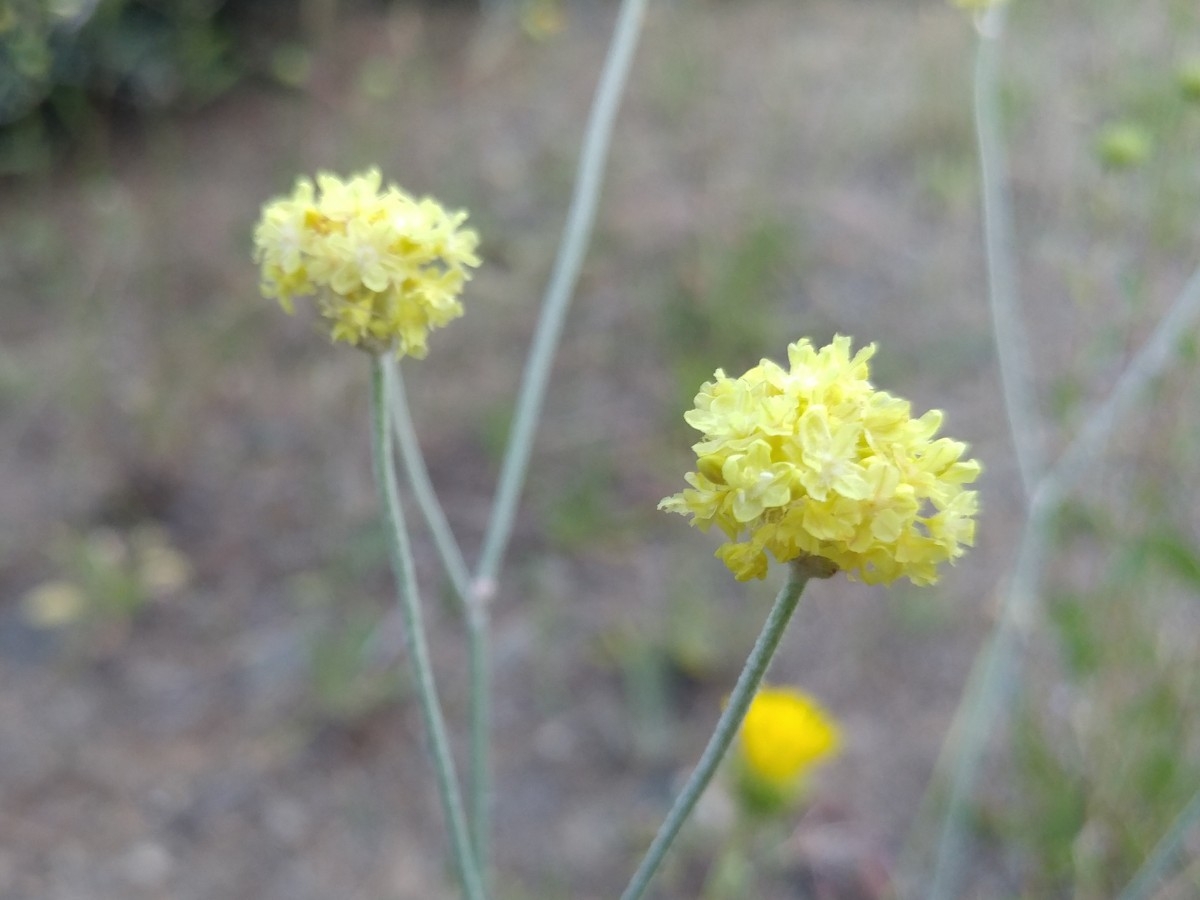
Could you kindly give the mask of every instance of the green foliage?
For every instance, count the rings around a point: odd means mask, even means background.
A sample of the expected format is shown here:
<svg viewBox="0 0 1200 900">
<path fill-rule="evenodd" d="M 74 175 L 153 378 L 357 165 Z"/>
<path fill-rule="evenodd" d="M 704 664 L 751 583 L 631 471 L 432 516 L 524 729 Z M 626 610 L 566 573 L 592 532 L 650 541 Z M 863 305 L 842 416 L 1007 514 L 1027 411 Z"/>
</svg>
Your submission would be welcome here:
<svg viewBox="0 0 1200 900">
<path fill-rule="evenodd" d="M 1148 131 L 1140 125 L 1130 122 L 1117 122 L 1105 126 L 1099 133 L 1096 140 L 1096 154 L 1102 164 L 1107 168 L 1114 170 L 1128 169 L 1136 167 L 1147 161 L 1153 149 L 1153 141 Z"/>
<path fill-rule="evenodd" d="M 148 113 L 194 108 L 209 102 L 233 87 L 253 65 L 254 54 L 268 56 L 271 43 L 285 38 L 296 26 L 296 3 L 249 4 L 217 0 L 11 0 L 0 5 L 0 172 L 22 174 L 46 168 L 64 145 L 103 145 L 113 111 Z M 292 65 L 282 67 L 281 80 L 292 85 L 301 79 L 303 66 L 292 55 Z"/>
<path fill-rule="evenodd" d="M 1127 515 L 1116 519 L 1076 505 L 1060 517 L 1056 553 L 1063 560 L 1084 556 L 1108 561 L 1085 588 L 1059 588 L 1048 603 L 1048 624 L 1058 650 L 1060 684 L 1032 692 L 1015 725 L 1012 749 L 1020 791 L 1002 832 L 1028 855 L 1031 883 L 1053 894 L 1072 889 L 1080 896 L 1113 897 L 1128 881 L 1200 783 L 1200 698 L 1194 688 L 1200 653 L 1193 640 L 1173 640 L 1163 632 L 1166 617 L 1187 614 L 1200 588 L 1200 549 L 1186 533 L 1161 520 L 1146 528 Z M 1052 697 L 1047 705 L 1036 696 Z"/>
<path fill-rule="evenodd" d="M 978 190 L 976 166 L 972 156 L 939 150 L 917 156 L 914 161 L 916 178 L 924 193 L 944 209 L 952 211 L 961 211 L 976 199 Z"/>
<path fill-rule="evenodd" d="M 679 720 L 686 697 L 699 688 L 719 684 L 727 691 L 755 638 L 759 623 L 744 614 L 744 598 L 735 606 L 724 605 L 709 574 L 717 570 L 719 578 L 728 579 L 727 573 L 714 562 L 711 567 L 696 564 L 691 553 L 686 560 L 666 564 L 672 574 L 666 593 L 666 608 L 650 618 L 626 622 L 603 635 L 599 646 L 606 660 L 620 677 L 627 707 L 631 710 L 633 750 L 646 759 L 658 759 L 666 752 L 676 752 L 672 738 L 679 733 Z"/>
<path fill-rule="evenodd" d="M 1176 69 L 1176 78 L 1178 87 L 1181 94 L 1185 99 L 1191 102 L 1200 102 L 1200 58 L 1192 58 L 1182 62 Z"/>
<path fill-rule="evenodd" d="M 612 486 L 615 480 L 616 468 L 607 454 L 581 455 L 572 471 L 569 480 L 544 497 L 546 509 L 543 515 L 547 535 L 554 543 L 567 548 L 579 548 L 606 535 L 611 535 L 617 526 Z"/>
<path fill-rule="evenodd" d="M 368 718 L 404 695 L 408 686 L 405 669 L 383 652 L 381 629 L 388 617 L 376 605 L 357 595 L 348 595 L 341 585 L 353 583 L 340 564 L 328 569 L 303 573 L 293 578 L 290 587 L 292 596 L 300 608 L 306 641 L 310 713 L 317 721 L 352 725 Z M 362 555 L 352 542 L 349 559 Z"/>
<path fill-rule="evenodd" d="M 127 529 L 100 527 L 84 532 L 65 528 L 52 543 L 48 552 L 57 574 L 29 591 L 24 598 L 21 609 L 27 622 L 37 628 L 61 631 L 83 655 L 106 655 L 122 646 L 134 620 L 154 601 L 168 597 L 184 587 L 191 578 L 191 563 L 172 545 L 165 530 L 154 522 L 140 522 Z"/>
<path fill-rule="evenodd" d="M 372 610 L 349 610 L 345 615 L 329 618 L 311 632 L 308 646 L 309 654 L 310 697 L 320 718 L 343 722 L 354 722 L 370 716 L 383 707 L 395 702 L 405 691 L 407 682 L 402 667 L 373 659 L 368 651 L 381 623 L 381 617 Z"/>
<path fill-rule="evenodd" d="M 631 718 L 632 750 L 643 759 L 662 759 L 670 748 L 669 739 L 674 718 L 671 713 L 671 685 L 673 672 L 670 657 L 660 642 L 650 639 L 637 627 L 627 627 L 611 631 L 602 637 L 602 648 L 620 676 L 627 708 Z"/>
<path fill-rule="evenodd" d="M 138 108 L 157 108 L 209 100 L 233 84 L 238 74 L 231 59 L 229 43 L 216 17 L 222 4 L 213 0 L 178 0 L 161 4 L 134 0 L 103 0 L 94 4 L 77 0 L 44 2 L 8 3 L 0 28 L 0 83 L 7 87 L 0 101 L 0 124 L 13 121 L 45 102 L 55 105 L 63 91 L 81 91 L 103 102 L 119 100 Z"/>
<path fill-rule="evenodd" d="M 1063 759 L 1060 744 L 1048 732 L 1048 728 L 1026 703 L 1015 718 L 1013 729 L 1013 763 L 1019 773 L 1024 802 L 1021 815 L 1002 831 L 1004 838 L 1036 860 L 1035 869 L 1029 876 L 1027 887 L 1033 890 L 1032 896 L 1051 896 L 1068 890 L 1074 879 L 1074 844 L 1087 822 L 1087 788 L 1075 766 Z"/>
</svg>

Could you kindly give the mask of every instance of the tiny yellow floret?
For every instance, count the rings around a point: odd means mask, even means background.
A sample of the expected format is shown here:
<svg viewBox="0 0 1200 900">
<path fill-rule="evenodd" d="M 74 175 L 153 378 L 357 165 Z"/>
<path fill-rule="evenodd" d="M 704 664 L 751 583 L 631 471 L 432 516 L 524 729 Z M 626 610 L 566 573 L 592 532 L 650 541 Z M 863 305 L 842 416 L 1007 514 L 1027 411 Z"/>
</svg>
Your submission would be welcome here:
<svg viewBox="0 0 1200 900">
<path fill-rule="evenodd" d="M 479 266 L 477 233 L 461 227 L 468 214 L 448 211 L 431 198 L 416 199 L 392 184 L 381 190 L 381 175 L 375 168 L 344 181 L 329 173 L 317 174 L 316 183 L 300 177 L 291 196 L 266 203 L 254 234 L 254 259 L 261 267 L 261 291 L 291 313 L 296 299 L 315 296 L 320 313 L 332 323 L 331 338 L 374 352 L 392 351 L 398 356 L 425 357 L 428 333 L 462 315 L 460 294 L 473 266 Z"/>
<path fill-rule="evenodd" d="M 763 688 L 754 698 L 742 725 L 738 753 L 746 774 L 767 786 L 784 791 L 799 787 L 812 767 L 837 753 L 841 743 L 840 731 L 835 721 L 814 699 L 800 691 L 784 688 Z"/>
<path fill-rule="evenodd" d="M 851 355 L 851 338 L 840 336 L 818 350 L 805 338 L 788 347 L 789 368 L 765 360 L 736 379 L 717 369 L 713 381 L 704 384 L 684 420 L 703 434 L 694 447 L 697 469 L 684 477 L 691 487 L 664 499 L 658 508 L 692 517 L 692 524 L 706 530 L 714 524 L 730 539 L 716 552 L 739 580 L 766 577 L 769 554 L 781 563 L 816 556 L 868 583 L 889 583 L 903 576 L 919 586 L 936 582 L 939 564 L 957 559 L 974 540 L 977 493 L 963 489 L 981 474 L 980 462 L 963 459 L 967 444 L 936 436 L 944 414 L 935 410 L 913 419 L 909 402 L 874 389 L 868 379 L 874 344 Z"/>
</svg>

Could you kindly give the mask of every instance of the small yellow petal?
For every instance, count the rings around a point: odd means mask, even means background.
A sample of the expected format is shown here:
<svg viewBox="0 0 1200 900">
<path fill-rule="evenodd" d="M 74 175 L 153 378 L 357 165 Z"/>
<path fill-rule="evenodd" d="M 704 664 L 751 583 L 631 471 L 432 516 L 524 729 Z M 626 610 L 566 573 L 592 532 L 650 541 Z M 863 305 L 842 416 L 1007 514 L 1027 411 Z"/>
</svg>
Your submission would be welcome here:
<svg viewBox="0 0 1200 900">
<path fill-rule="evenodd" d="M 805 338 L 788 347 L 788 370 L 765 360 L 735 379 L 720 370 L 700 390 L 685 420 L 703 435 L 693 448 L 697 455 L 696 471 L 684 476 L 691 488 L 664 500 L 660 508 L 690 517 L 702 529 L 716 523 L 731 540 L 717 552 L 738 579 L 765 577 L 768 555 L 784 563 L 802 556 L 822 556 L 850 575 L 877 584 L 907 577 L 917 585 L 935 582 L 940 564 L 954 561 L 974 542 L 976 494 L 963 489 L 983 471 L 979 461 L 964 458 L 966 443 L 937 437 L 944 415 L 937 409 L 913 419 L 909 402 L 874 389 L 868 379 L 874 344 L 853 353 L 850 338 L 837 335 L 829 345 L 817 349 Z"/>
<path fill-rule="evenodd" d="M 814 765 L 837 753 L 841 743 L 840 731 L 835 721 L 813 698 L 797 690 L 782 688 L 763 688 L 754 698 L 743 722 L 740 737 L 740 754 L 748 771 L 757 778 L 782 786 L 788 786 L 803 778 Z"/>
<path fill-rule="evenodd" d="M 391 349 L 398 355 L 424 356 L 428 331 L 447 324 L 463 312 L 457 298 L 470 275 L 469 268 L 479 266 L 476 232 L 462 227 L 466 213 L 449 213 L 433 199 L 416 200 L 395 186 L 383 187 L 380 171 L 372 169 L 344 180 L 330 173 L 318 173 L 315 184 L 300 178 L 292 195 L 266 203 L 254 235 L 254 258 L 261 268 L 262 293 L 291 313 L 295 299 L 314 295 L 321 314 L 330 321 L 331 338 L 376 352 Z"/>
</svg>

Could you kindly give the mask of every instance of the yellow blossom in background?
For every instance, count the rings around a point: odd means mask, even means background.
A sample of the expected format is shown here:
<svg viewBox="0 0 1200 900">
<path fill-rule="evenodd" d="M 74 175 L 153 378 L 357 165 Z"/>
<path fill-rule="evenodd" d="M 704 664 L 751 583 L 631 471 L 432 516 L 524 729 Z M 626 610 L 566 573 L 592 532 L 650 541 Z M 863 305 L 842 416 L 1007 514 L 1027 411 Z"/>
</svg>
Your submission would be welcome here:
<svg viewBox="0 0 1200 900">
<path fill-rule="evenodd" d="M 936 582 L 939 564 L 959 558 L 974 539 L 977 496 L 962 486 L 974 482 L 982 468 L 976 460 L 962 460 L 967 444 L 936 436 L 944 414 L 935 410 L 913 419 L 909 402 L 874 389 L 868 379 L 874 344 L 851 355 L 851 338 L 837 335 L 831 344 L 816 350 L 806 338 L 788 346 L 789 369 L 765 360 L 736 379 L 717 369 L 713 381 L 704 384 L 684 419 L 704 436 L 694 447 L 698 470 L 684 476 L 691 488 L 664 499 L 658 508 L 693 517 L 691 523 L 705 530 L 715 523 L 730 540 L 716 552 L 739 580 L 766 577 L 769 554 L 781 562 L 816 556 L 869 583 L 888 583 L 905 576 L 918 586 Z"/>
<path fill-rule="evenodd" d="M 841 743 L 840 731 L 832 719 L 813 698 L 797 690 L 785 688 L 763 688 L 754 697 L 742 725 L 739 745 L 742 759 L 750 772 L 760 779 L 781 785 L 793 783 L 804 775 L 812 766 L 837 752 Z"/>
<path fill-rule="evenodd" d="M 431 198 L 415 199 L 392 184 L 381 190 L 380 171 L 373 169 L 344 181 L 328 173 L 317 174 L 316 183 L 301 177 L 291 196 L 266 203 L 254 234 L 254 258 L 261 268 L 261 288 L 264 296 L 276 299 L 290 313 L 297 298 L 314 296 L 322 315 L 332 322 L 331 338 L 375 352 L 394 351 L 397 356 L 426 356 L 428 331 L 445 325 L 463 313 L 459 298 L 470 268 L 478 265 L 476 232 L 461 227 L 467 216 L 465 212 L 449 212 Z"/>
<path fill-rule="evenodd" d="M 535 40 L 546 40 L 562 32 L 566 24 L 566 14 L 562 0 L 523 0 L 519 12 L 521 27 L 528 36 Z"/>
<path fill-rule="evenodd" d="M 54 580 L 42 584 L 30 591 L 24 598 L 22 604 L 22 611 L 27 622 L 34 627 L 46 629 L 59 628 L 72 624 L 82 618 L 86 610 L 88 602 L 85 593 L 74 583 L 64 580 Z"/>
<path fill-rule="evenodd" d="M 744 802 L 756 810 L 769 811 L 786 804 L 803 792 L 808 774 L 813 767 L 836 754 L 841 747 L 841 733 L 835 721 L 814 699 L 802 692 L 788 688 L 763 688 L 754 697 L 741 728 L 736 754 L 739 794 Z"/>
</svg>

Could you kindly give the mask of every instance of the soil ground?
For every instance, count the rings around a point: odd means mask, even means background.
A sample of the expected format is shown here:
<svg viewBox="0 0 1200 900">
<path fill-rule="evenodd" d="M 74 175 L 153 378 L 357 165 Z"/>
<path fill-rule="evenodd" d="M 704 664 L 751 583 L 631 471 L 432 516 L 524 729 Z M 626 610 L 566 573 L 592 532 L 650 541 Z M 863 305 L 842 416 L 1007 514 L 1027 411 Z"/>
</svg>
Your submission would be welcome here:
<svg viewBox="0 0 1200 900">
<path fill-rule="evenodd" d="M 369 468 L 366 359 L 324 339 L 310 316 L 285 317 L 258 297 L 249 236 L 261 203 L 319 167 L 347 173 L 374 164 L 406 187 L 470 209 L 485 256 L 459 323 L 433 337 L 430 358 L 405 370 L 433 479 L 470 560 L 478 549 L 526 345 L 565 211 L 581 132 L 613 10 L 572 4 L 560 31 L 538 41 L 464 11 L 397 6 L 346 17 L 318 46 L 305 90 L 249 83 L 198 114 L 112 130 L 94 157 L 2 189 L 0 377 L 0 899 L 5 900 L 304 900 L 451 897 L 438 809 L 422 748 L 417 707 L 398 668 L 391 588 Z M 654 506 L 681 486 L 692 438 L 680 418 L 700 380 L 718 366 L 737 372 L 804 335 L 881 342 L 875 383 L 947 414 L 947 429 L 986 463 L 979 545 L 934 591 L 872 589 L 840 579 L 811 587 L 770 677 L 814 693 L 844 723 L 846 748 L 814 781 L 812 806 L 783 829 L 754 888 L 759 897 L 881 897 L 908 838 L 1013 546 L 1022 513 L 990 343 L 971 144 L 971 21 L 942 2 L 654 2 L 619 123 L 599 223 L 556 368 L 517 533 L 495 607 L 496 858 L 502 898 L 615 897 L 704 740 L 764 617 L 776 582 L 739 586 L 711 556 L 713 542 Z M 1144 60 L 1175 46 L 1165 5 L 1126 18 L 1087 16 L 1079 2 L 1017 20 L 1014 173 L 1031 296 L 1068 297 L 1064 260 L 1093 288 L 1085 316 L 1078 297 L 1035 307 L 1034 356 L 1046 386 L 1076 365 L 1098 322 L 1125 309 L 1109 285 L 1136 251 L 1151 273 L 1148 295 L 1167 298 L 1183 277 L 1169 244 L 1131 252 L 1113 230 L 1086 244 L 1078 223 L 1102 206 L 1121 219 L 1121 194 L 1107 193 L 1085 148 L 1098 109 L 1086 85 L 1114 61 L 1094 56 L 1118 30 L 1128 56 Z M 427 537 L 418 529 L 417 548 L 447 712 L 461 739 L 466 685 L 462 637 Z M 694 898 L 732 825 L 728 798 L 716 789 L 661 884 L 660 897 Z M 124 597 L 60 630 L 33 627 L 24 597 L 61 578 Z M 148 532 L 187 562 L 162 589 L 121 583 Z M 975 897 L 1012 896 L 1010 860 L 981 867 Z M 358 647 L 379 621 L 383 637 L 364 658 Z"/>
</svg>

